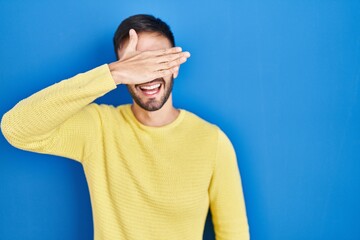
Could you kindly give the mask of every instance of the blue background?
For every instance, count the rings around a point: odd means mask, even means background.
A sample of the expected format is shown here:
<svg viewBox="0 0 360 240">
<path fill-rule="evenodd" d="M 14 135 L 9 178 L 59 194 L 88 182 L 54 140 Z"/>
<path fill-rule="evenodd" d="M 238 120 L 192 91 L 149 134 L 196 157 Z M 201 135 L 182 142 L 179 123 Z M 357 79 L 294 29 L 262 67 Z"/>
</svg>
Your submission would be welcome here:
<svg viewBox="0 0 360 240">
<path fill-rule="evenodd" d="M 149 13 L 160 17 L 169 23 L 175 33 L 177 44 L 192 53 L 192 57 L 182 68 L 174 88 L 174 100 L 177 107 L 185 108 L 218 125 L 226 132 L 233 143 L 238 156 L 252 238 L 256 240 L 279 240 L 360 239 L 359 217 L 360 211 L 360 1 L 332 0 L 317 0 L 195 1 L 109 1 L 79 0 L 36 1 L 0 0 L 0 42 L 1 116 L 21 99 L 47 86 L 76 74 L 115 60 L 112 44 L 112 36 L 121 19 L 137 13 Z M 91 207 L 87 185 L 81 164 L 67 159 L 21 151 L 10 146 L 1 135 L 0 143 L 0 235 L 2 240 L 47 239 L 93 239 Z M 131 101 L 125 87 L 120 87 L 97 101 L 116 105 Z M 214 239 L 211 222 L 207 221 L 204 239 Z"/>
</svg>

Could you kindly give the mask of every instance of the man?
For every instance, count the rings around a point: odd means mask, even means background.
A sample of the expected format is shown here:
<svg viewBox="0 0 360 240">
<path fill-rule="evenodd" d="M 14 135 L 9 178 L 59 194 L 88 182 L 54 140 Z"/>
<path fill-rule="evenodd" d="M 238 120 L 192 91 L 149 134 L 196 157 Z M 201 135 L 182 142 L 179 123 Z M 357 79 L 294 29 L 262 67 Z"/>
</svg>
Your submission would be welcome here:
<svg viewBox="0 0 360 240">
<path fill-rule="evenodd" d="M 202 240 L 205 221 L 210 206 L 217 240 L 236 240 L 249 239 L 248 226 L 239 172 L 233 147 L 224 133 L 217 127 L 184 110 L 174 108 L 172 101 L 173 78 L 177 77 L 180 65 L 186 61 L 191 55 L 175 46 L 173 35 L 168 25 L 159 19 L 149 15 L 135 15 L 123 21 L 114 35 L 114 47 L 119 60 L 96 68 L 55 84 L 21 101 L 2 117 L 1 128 L 6 139 L 14 146 L 25 150 L 62 156 L 78 161 L 83 165 L 89 188 L 94 219 L 94 239 L 99 240 L 144 240 L 148 239 L 185 240 Z M 97 98 L 116 88 L 120 84 L 126 84 L 133 99 L 133 104 L 118 106 L 100 105 L 91 103 Z"/>
</svg>

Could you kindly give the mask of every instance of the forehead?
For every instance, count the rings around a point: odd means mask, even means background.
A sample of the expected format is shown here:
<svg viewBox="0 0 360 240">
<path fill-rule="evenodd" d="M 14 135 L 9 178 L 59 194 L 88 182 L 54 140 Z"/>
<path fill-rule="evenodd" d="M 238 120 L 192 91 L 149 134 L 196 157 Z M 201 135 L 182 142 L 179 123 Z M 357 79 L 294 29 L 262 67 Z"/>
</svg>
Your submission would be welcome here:
<svg viewBox="0 0 360 240">
<path fill-rule="evenodd" d="M 171 48 L 172 46 L 169 40 L 164 36 L 159 33 L 142 32 L 138 34 L 138 40 L 137 49 L 138 51 L 157 50 L 167 48 Z"/>
</svg>

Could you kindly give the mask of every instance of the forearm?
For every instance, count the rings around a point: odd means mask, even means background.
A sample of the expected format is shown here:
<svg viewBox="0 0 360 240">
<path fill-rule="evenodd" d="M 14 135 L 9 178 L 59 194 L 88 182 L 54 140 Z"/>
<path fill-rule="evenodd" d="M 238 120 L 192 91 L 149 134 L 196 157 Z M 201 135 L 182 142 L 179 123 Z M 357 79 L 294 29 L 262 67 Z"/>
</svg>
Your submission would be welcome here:
<svg viewBox="0 0 360 240">
<path fill-rule="evenodd" d="M 49 133 L 55 129 L 69 118 L 93 101 L 116 87 L 106 64 L 85 73 L 79 74 L 70 79 L 64 80 L 40 91 L 21 101 L 3 116 L 1 123 L 1 128 L 4 135 L 10 143 L 25 141 L 29 138 L 33 139 Z"/>
</svg>

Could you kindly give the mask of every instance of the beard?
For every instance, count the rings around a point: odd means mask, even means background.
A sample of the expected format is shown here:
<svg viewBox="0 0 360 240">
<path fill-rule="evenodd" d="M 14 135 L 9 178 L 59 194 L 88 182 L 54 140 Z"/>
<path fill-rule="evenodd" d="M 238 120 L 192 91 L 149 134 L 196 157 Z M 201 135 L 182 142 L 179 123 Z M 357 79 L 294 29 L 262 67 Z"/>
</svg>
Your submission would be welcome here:
<svg viewBox="0 0 360 240">
<path fill-rule="evenodd" d="M 171 78 L 168 84 L 167 84 L 163 78 L 155 79 L 157 81 L 161 81 L 162 85 L 164 89 L 164 93 L 160 97 L 160 101 L 155 98 L 151 98 L 146 100 L 142 98 L 138 92 L 142 90 L 136 90 L 136 84 L 135 86 L 131 85 L 127 85 L 128 90 L 133 99 L 137 105 L 138 105 L 143 109 L 147 111 L 156 111 L 162 108 L 163 105 L 165 104 L 169 97 L 172 91 L 174 81 L 172 75 Z"/>
</svg>

